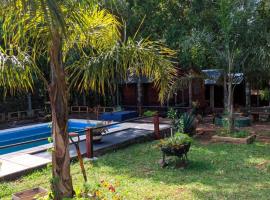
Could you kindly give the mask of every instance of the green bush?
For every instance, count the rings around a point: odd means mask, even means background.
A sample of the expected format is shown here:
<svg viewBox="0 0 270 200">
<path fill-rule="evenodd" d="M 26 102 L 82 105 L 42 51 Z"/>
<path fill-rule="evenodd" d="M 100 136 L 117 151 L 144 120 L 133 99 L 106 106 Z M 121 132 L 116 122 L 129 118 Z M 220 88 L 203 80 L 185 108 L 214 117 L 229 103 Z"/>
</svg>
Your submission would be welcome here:
<svg viewBox="0 0 270 200">
<path fill-rule="evenodd" d="M 183 122 L 183 132 L 189 135 L 189 136 L 193 136 L 194 135 L 196 131 L 195 116 L 193 114 L 185 113 L 181 116 L 181 118 Z"/>
<path fill-rule="evenodd" d="M 177 111 L 172 108 L 170 108 L 167 114 L 167 117 L 172 120 L 172 127 L 174 131 L 178 132 L 182 132 L 189 135 L 189 136 L 193 136 L 195 134 L 196 128 L 195 116 L 191 113 L 184 113 L 181 115 L 178 114 Z"/>
<path fill-rule="evenodd" d="M 157 111 L 153 111 L 147 110 L 149 111 L 145 111 L 143 114 L 143 116 L 150 117 L 152 117 L 157 114 Z"/>
<path fill-rule="evenodd" d="M 260 99 L 262 100 L 269 101 L 270 99 L 270 90 L 267 88 L 263 89 L 265 90 L 260 90 L 259 95 L 260 95 Z"/>
</svg>

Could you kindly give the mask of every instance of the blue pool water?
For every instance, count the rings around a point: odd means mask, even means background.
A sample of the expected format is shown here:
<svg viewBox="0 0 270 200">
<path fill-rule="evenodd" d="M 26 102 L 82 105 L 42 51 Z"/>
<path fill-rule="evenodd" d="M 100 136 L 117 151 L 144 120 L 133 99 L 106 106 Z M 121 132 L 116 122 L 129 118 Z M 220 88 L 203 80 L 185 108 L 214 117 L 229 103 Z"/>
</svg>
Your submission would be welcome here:
<svg viewBox="0 0 270 200">
<path fill-rule="evenodd" d="M 6 129 L 4 130 L 0 130 L 0 155 L 17 151 L 29 148 L 34 147 L 45 144 L 49 143 L 48 142 L 47 140 L 40 141 L 28 144 L 25 144 L 14 147 L 2 148 L 1 147 L 14 144 L 19 143 L 25 142 L 38 139 L 50 137 L 51 135 L 51 127 L 49 123 L 43 123 L 41 124 L 40 124 L 25 126 L 17 128 Z M 94 127 L 97 125 L 96 124 L 87 120 L 82 120 L 70 119 L 68 122 L 68 132 L 72 132 L 85 129 L 87 127 Z"/>
</svg>

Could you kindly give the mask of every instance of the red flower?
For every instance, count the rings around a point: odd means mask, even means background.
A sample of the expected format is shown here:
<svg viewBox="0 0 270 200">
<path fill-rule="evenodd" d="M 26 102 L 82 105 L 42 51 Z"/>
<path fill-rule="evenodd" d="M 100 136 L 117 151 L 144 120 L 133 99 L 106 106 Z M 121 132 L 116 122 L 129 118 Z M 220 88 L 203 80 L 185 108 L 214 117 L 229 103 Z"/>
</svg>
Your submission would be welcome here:
<svg viewBox="0 0 270 200">
<path fill-rule="evenodd" d="M 111 192 L 115 192 L 115 188 L 111 185 L 110 185 L 109 189 Z"/>
</svg>

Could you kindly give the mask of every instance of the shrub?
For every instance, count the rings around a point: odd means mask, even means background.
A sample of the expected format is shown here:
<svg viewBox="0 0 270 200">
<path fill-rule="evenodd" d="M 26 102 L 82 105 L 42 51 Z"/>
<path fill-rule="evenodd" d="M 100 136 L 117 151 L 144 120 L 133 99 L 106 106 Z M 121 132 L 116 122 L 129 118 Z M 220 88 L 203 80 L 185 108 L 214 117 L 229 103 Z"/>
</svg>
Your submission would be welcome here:
<svg viewBox="0 0 270 200">
<path fill-rule="evenodd" d="M 178 115 L 177 111 L 171 108 L 171 110 L 170 108 L 167 114 L 167 117 L 172 120 L 172 126 L 173 130 L 177 132 L 181 132 L 190 135 L 188 136 L 192 136 L 195 134 L 196 126 L 195 116 L 191 113 L 185 113 L 180 116 Z"/>
<path fill-rule="evenodd" d="M 183 125 L 183 132 L 189 135 L 189 136 L 193 136 L 194 135 L 196 131 L 195 116 L 191 114 L 187 113 L 184 113 L 181 117 Z"/>
<path fill-rule="evenodd" d="M 153 111 L 147 110 L 149 111 L 145 111 L 143 114 L 143 116 L 150 117 L 152 117 L 157 114 L 157 111 Z"/>
</svg>

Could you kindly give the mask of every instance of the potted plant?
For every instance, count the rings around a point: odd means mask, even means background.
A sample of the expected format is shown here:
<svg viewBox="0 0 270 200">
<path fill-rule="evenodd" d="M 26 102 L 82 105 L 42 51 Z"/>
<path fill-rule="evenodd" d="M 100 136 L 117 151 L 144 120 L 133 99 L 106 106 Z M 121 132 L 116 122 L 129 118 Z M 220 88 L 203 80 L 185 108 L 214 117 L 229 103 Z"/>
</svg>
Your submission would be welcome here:
<svg viewBox="0 0 270 200">
<path fill-rule="evenodd" d="M 93 131 L 93 142 L 97 143 L 100 142 L 101 142 L 103 134 L 106 134 L 108 132 L 108 128 L 106 127 L 102 127 L 108 124 L 102 123 L 104 122 L 100 122 L 96 124 L 96 128 Z"/>
<path fill-rule="evenodd" d="M 186 134 L 182 134 L 184 133 L 177 132 L 172 136 L 161 141 L 159 145 L 163 154 L 163 158 L 162 162 L 163 166 L 166 164 L 165 159 L 166 156 L 176 156 L 182 160 L 185 164 L 188 159 L 187 156 L 187 154 L 189 151 L 191 145 L 192 139 Z"/>
</svg>

